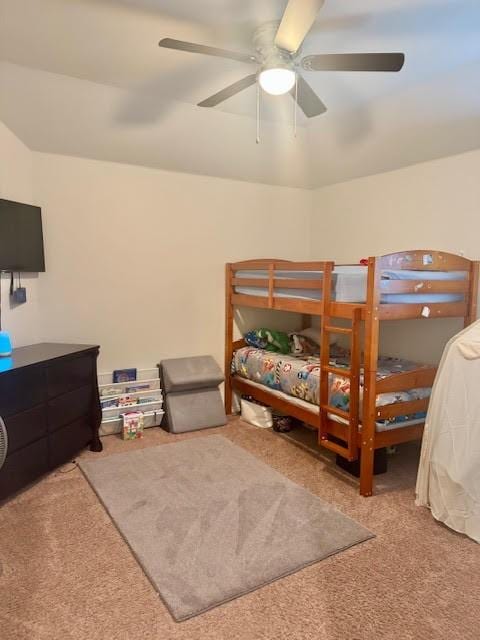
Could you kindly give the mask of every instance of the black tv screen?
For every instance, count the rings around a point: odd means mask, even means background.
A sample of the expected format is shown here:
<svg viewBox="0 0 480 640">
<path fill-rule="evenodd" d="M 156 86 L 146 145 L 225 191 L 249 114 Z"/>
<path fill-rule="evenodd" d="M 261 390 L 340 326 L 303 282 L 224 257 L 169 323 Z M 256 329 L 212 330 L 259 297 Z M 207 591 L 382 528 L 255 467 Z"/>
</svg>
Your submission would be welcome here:
<svg viewBox="0 0 480 640">
<path fill-rule="evenodd" d="M 27 272 L 38 272 L 45 271 L 45 267 L 42 224 L 41 209 L 38 207 L 2 199 L 0 199 L 0 271 Z"/>
</svg>

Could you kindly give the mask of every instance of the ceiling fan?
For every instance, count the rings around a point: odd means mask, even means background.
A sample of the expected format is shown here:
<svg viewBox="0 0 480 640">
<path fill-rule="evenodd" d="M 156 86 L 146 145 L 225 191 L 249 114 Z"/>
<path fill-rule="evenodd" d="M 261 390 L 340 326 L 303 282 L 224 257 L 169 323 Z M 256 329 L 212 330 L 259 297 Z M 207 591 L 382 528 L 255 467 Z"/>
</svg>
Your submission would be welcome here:
<svg viewBox="0 0 480 640">
<path fill-rule="evenodd" d="M 167 38 L 162 39 L 159 43 L 160 47 L 226 58 L 245 63 L 257 65 L 257 71 L 237 81 L 199 103 L 199 107 L 213 107 L 258 82 L 263 90 L 272 95 L 282 95 L 289 92 L 307 117 L 311 118 L 326 112 L 327 108 L 300 73 L 300 68 L 306 71 L 358 71 L 399 72 L 403 66 L 405 57 L 402 53 L 319 54 L 299 58 L 302 44 L 325 0 L 289 0 L 281 21 L 267 23 L 261 26 L 255 31 L 253 42 L 255 53 L 239 53 L 213 47 Z"/>
</svg>

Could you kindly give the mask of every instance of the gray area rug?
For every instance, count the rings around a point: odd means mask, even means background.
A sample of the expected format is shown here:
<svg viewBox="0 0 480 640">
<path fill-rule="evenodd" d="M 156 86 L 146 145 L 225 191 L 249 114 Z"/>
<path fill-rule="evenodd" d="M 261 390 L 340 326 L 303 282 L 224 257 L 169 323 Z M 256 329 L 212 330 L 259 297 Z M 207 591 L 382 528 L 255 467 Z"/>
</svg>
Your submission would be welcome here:
<svg viewBox="0 0 480 640">
<path fill-rule="evenodd" d="M 224 437 L 212 435 L 105 457 L 95 460 L 79 460 L 81 468 L 175 620 L 184 620 L 251 591 L 372 537 L 372 533 L 325 502 L 291 481 Z"/>
</svg>

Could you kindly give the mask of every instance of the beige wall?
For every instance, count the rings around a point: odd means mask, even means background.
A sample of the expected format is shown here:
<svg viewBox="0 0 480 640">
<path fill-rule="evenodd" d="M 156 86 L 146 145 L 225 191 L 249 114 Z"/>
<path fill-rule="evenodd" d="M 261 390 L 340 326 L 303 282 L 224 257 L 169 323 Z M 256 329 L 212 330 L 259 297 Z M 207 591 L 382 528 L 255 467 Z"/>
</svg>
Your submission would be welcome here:
<svg viewBox="0 0 480 640">
<path fill-rule="evenodd" d="M 47 273 L 26 278 L 29 302 L 19 307 L 10 308 L 7 276 L 2 277 L 3 327 L 11 332 L 16 346 L 42 340 L 92 342 L 102 345 L 101 369 L 131 365 L 153 366 L 160 358 L 205 353 L 223 358 L 223 263 L 250 257 L 274 256 L 298 259 L 331 258 L 341 262 L 356 262 L 362 257 L 415 248 L 435 248 L 480 258 L 480 150 L 319 189 L 315 192 L 160 171 L 111 163 L 33 153 L 0 122 L 0 196 L 43 206 Z M 446 340 L 461 326 L 454 320 L 383 323 L 382 351 L 432 362 L 438 360 Z M 251 310 L 241 312 L 238 319 L 241 329 L 260 324 L 280 327 L 295 326 L 299 318 L 274 314 L 263 316 Z"/>
<path fill-rule="evenodd" d="M 102 369 L 134 365 L 150 367 L 163 358 L 211 353 L 222 363 L 224 320 L 224 266 L 226 262 L 271 255 L 302 260 L 306 254 L 312 193 L 304 190 L 245 183 L 222 179 L 166 172 L 131 166 L 46 154 L 34 154 L 35 196 L 43 209 L 47 271 L 40 279 L 41 313 L 43 337 L 49 340 L 100 343 Z M 243 316 L 242 326 L 262 323 L 250 313 Z M 284 324 L 284 319 L 274 318 L 270 323 Z"/>
<path fill-rule="evenodd" d="M 480 259 L 480 150 L 416 165 L 395 171 L 354 180 L 315 190 L 310 251 L 311 258 L 331 257 L 337 261 L 357 263 L 362 257 L 418 248 L 438 249 L 464 255 L 469 258 Z M 438 320 L 383 323 L 382 344 L 384 351 L 433 362 L 439 359 L 444 343 L 461 325 L 457 320 Z"/>
<path fill-rule="evenodd" d="M 32 156 L 30 150 L 0 121 L 0 198 L 24 202 L 30 204 L 36 204 L 33 197 Z M 40 336 L 38 314 L 38 277 L 33 274 L 25 274 L 22 278 L 22 283 L 27 289 L 28 302 L 18 306 L 12 306 L 9 297 L 10 276 L 6 274 L 0 275 L 2 328 L 10 333 L 14 346 L 21 346 L 37 342 Z"/>
</svg>

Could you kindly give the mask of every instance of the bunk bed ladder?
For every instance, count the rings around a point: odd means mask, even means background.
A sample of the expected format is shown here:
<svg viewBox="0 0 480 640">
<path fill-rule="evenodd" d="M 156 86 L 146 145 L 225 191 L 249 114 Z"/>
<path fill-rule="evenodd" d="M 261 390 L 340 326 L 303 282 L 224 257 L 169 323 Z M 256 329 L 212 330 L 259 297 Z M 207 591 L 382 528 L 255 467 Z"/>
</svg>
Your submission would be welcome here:
<svg viewBox="0 0 480 640">
<path fill-rule="evenodd" d="M 342 327 L 333 325 L 329 316 L 325 313 L 322 320 L 320 393 L 320 416 L 319 443 L 326 448 L 344 457 L 351 462 L 358 458 L 358 444 L 360 377 L 360 342 L 361 308 L 354 308 L 352 315 L 352 322 L 350 327 Z M 330 334 L 338 334 L 350 336 L 351 357 L 349 369 L 339 368 L 330 365 Z M 329 392 L 330 388 L 329 379 L 330 374 L 349 379 L 350 387 L 349 410 L 345 411 L 329 404 Z M 339 417 L 348 422 L 346 442 L 348 446 L 343 446 L 329 439 L 328 430 L 329 414 Z"/>
</svg>

